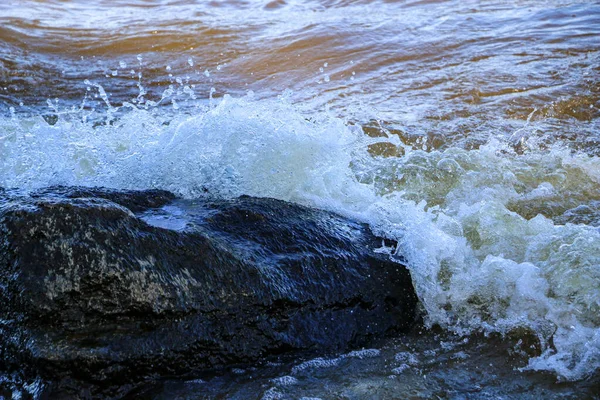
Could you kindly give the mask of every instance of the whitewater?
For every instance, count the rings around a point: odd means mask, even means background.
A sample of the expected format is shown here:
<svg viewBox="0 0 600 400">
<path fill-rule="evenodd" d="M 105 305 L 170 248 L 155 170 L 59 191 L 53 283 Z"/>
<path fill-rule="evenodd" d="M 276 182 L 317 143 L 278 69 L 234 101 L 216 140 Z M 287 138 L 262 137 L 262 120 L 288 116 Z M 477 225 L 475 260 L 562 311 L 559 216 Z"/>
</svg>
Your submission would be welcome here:
<svg viewBox="0 0 600 400">
<path fill-rule="evenodd" d="M 369 224 L 376 234 L 393 241 L 376 250 L 407 263 L 419 299 L 424 326 L 463 338 L 498 335 L 516 339 L 534 337 L 539 350 L 528 356 L 518 371 L 542 371 L 560 382 L 581 381 L 597 376 L 600 365 L 600 219 L 599 52 L 597 40 L 600 12 L 598 4 L 564 1 L 546 6 L 521 1 L 466 5 L 455 2 L 284 2 L 260 3 L 262 12 L 248 11 L 259 3 L 231 2 L 213 6 L 159 2 L 143 15 L 143 2 L 118 6 L 66 2 L 72 21 L 60 15 L 60 2 L 39 2 L 27 16 L 23 5 L 0 6 L 2 49 L 2 114 L 0 118 L 0 187 L 32 190 L 54 185 L 98 186 L 123 189 L 164 189 L 190 199 L 205 196 L 232 198 L 242 195 L 274 198 L 328 210 Z M 59 43 L 76 31 L 62 57 Z M 510 52 L 503 44 L 518 43 Z"/>
</svg>

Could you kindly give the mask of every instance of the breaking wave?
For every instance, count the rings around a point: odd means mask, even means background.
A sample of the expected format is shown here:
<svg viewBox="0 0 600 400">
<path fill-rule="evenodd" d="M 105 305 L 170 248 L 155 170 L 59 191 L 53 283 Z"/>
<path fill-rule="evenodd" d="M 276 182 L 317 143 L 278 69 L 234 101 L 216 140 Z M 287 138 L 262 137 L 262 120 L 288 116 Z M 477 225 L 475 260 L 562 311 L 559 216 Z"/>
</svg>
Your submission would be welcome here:
<svg viewBox="0 0 600 400">
<path fill-rule="evenodd" d="M 600 366 L 600 158 L 575 152 L 559 145 L 543 147 L 519 133 L 517 146 L 511 139 L 493 139 L 478 148 L 449 147 L 443 150 L 423 150 L 390 133 L 374 138 L 365 135 L 361 127 L 325 112 L 307 114 L 283 98 L 262 101 L 250 95 L 243 98 L 224 97 L 221 101 L 184 111 L 127 104 L 119 108 L 113 107 L 99 120 L 82 108 L 63 112 L 54 120 L 15 114 L 0 119 L 0 187 L 30 189 L 54 185 L 79 185 L 134 189 L 161 188 L 189 198 L 209 194 L 225 197 L 242 195 L 267 196 L 327 209 L 369 223 L 378 234 L 398 241 L 398 247 L 378 249 L 406 259 L 429 326 L 435 324 L 462 335 L 478 332 L 505 334 L 526 331 L 536 335 L 542 345 L 543 353 L 530 359 L 528 369 L 552 371 L 563 380 L 585 379 Z M 392 156 L 371 151 L 378 142 L 395 149 Z"/>
</svg>

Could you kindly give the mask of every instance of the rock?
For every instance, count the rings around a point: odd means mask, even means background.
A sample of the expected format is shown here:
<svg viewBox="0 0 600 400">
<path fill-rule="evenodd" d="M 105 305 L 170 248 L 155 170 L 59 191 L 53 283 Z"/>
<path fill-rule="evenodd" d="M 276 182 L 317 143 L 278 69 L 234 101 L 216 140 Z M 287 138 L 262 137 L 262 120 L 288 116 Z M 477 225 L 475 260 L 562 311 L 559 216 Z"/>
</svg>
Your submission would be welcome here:
<svg viewBox="0 0 600 400">
<path fill-rule="evenodd" d="M 6 371 L 17 370 L 54 382 L 52 391 L 67 397 L 120 397 L 142 382 L 162 377 L 186 375 L 231 365 L 243 365 L 291 351 L 336 352 L 365 344 L 370 340 L 411 326 L 417 300 L 406 267 L 372 251 L 382 243 L 364 226 L 331 213 L 271 199 L 244 197 L 232 200 L 182 200 L 165 191 L 120 191 L 101 189 L 54 187 L 26 195 L 0 190 L 0 353 Z"/>
</svg>

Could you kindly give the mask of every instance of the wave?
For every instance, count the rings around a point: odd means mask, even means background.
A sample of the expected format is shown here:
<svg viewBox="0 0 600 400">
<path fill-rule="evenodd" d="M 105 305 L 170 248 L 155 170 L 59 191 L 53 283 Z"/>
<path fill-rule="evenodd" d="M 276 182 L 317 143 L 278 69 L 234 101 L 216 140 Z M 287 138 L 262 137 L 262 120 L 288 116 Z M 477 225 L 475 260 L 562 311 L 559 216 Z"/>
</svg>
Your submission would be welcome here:
<svg viewBox="0 0 600 400">
<path fill-rule="evenodd" d="M 553 371 L 560 379 L 577 380 L 591 375 L 600 367 L 600 168 L 600 159 L 559 146 L 539 146 L 534 139 L 519 136 L 518 146 L 509 140 L 494 139 L 475 149 L 451 148 L 426 151 L 404 143 L 394 133 L 375 138 L 365 135 L 362 128 L 325 112 L 305 113 L 283 96 L 276 100 L 256 99 L 251 95 L 241 98 L 230 97 L 186 111 L 126 104 L 118 109 L 110 105 L 102 120 L 83 108 L 63 112 L 50 122 L 40 116 L 27 117 L 16 114 L 0 119 L 0 186 L 30 190 L 51 185 L 79 185 L 134 189 L 161 188 L 189 198 L 210 194 L 223 197 L 246 195 L 271 197 L 326 209 L 369 223 L 378 234 L 398 241 L 398 247 L 379 249 L 406 259 L 425 313 L 425 322 L 465 336 L 476 332 L 510 334 L 526 331 L 536 334 L 544 351 L 530 359 L 527 369 Z M 379 142 L 398 150 L 389 154 L 373 154 L 373 146 Z"/>
</svg>

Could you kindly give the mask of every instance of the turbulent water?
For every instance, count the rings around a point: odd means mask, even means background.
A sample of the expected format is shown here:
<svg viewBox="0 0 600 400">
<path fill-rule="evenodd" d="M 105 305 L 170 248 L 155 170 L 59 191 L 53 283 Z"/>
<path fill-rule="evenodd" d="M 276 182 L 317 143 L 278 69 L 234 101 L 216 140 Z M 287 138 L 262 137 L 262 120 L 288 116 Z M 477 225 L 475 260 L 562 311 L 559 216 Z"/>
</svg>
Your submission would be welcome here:
<svg viewBox="0 0 600 400">
<path fill-rule="evenodd" d="M 244 194 L 273 197 L 327 209 L 368 222 L 377 233 L 398 241 L 398 247 L 377 250 L 406 257 L 423 310 L 425 325 L 460 337 L 484 333 L 536 337 L 538 349 L 523 360 L 520 371 L 544 371 L 560 381 L 598 380 L 600 356 L 600 3 L 589 1 L 460 1 L 240 0 L 204 2 L 160 1 L 9 0 L 0 5 L 0 187 L 36 188 L 55 184 L 167 189 L 189 198 L 208 193 L 228 197 Z"/>
</svg>

